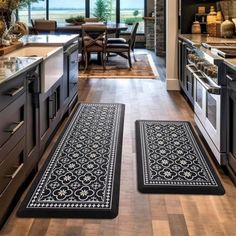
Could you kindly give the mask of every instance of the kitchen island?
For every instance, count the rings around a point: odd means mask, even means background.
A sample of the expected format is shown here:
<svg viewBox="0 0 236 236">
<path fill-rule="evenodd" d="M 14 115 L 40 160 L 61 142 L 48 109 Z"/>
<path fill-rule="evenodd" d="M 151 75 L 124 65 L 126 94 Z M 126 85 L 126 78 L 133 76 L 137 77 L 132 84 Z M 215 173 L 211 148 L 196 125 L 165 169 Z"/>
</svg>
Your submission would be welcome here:
<svg viewBox="0 0 236 236">
<path fill-rule="evenodd" d="M 0 131 L 0 225 L 2 225 L 10 212 L 16 196 L 28 177 L 36 172 L 38 163 L 45 149 L 50 142 L 57 128 L 65 116 L 70 114 L 77 101 L 78 85 L 78 35 L 65 36 L 37 35 L 39 36 L 27 36 L 22 39 L 26 46 L 0 58 Z M 50 74 L 58 75 L 54 79 Z"/>
</svg>

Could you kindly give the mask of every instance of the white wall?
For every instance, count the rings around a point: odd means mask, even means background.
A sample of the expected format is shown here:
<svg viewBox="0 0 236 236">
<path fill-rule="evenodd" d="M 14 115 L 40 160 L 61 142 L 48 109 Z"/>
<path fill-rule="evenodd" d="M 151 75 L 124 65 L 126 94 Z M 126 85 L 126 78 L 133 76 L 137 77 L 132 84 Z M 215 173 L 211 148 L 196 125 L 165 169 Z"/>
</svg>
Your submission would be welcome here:
<svg viewBox="0 0 236 236">
<path fill-rule="evenodd" d="M 179 90 L 178 71 L 178 0 L 166 0 L 166 84 L 167 90 Z"/>
</svg>

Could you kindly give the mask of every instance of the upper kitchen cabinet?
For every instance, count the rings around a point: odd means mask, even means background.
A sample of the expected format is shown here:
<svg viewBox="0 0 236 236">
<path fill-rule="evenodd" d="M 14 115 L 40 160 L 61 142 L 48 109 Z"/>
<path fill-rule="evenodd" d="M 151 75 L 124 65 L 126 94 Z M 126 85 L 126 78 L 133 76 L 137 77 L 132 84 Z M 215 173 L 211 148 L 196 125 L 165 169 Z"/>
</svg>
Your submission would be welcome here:
<svg viewBox="0 0 236 236">
<path fill-rule="evenodd" d="M 206 12 L 209 12 L 210 8 L 210 6 L 212 6 L 216 7 L 216 2 L 219 2 L 215 0 L 179 0 L 179 29 L 180 33 L 184 34 L 188 34 L 192 32 L 191 31 L 192 24 L 195 20 L 195 13 L 197 13 L 199 5 L 200 6 L 205 6 L 206 10 Z"/>
</svg>

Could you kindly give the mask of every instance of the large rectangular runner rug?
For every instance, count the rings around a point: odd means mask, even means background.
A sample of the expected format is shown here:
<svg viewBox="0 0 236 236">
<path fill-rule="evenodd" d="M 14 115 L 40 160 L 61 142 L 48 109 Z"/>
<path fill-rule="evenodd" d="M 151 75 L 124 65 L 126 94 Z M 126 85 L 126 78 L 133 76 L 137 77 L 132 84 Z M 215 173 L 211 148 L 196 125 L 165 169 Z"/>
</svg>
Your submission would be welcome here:
<svg viewBox="0 0 236 236">
<path fill-rule="evenodd" d="M 138 187 L 141 192 L 146 193 L 157 193 L 198 194 L 211 194 L 220 195 L 224 194 L 224 189 L 209 160 L 190 123 L 183 121 L 144 121 L 136 121 L 136 143 L 137 157 L 138 179 Z"/>
<path fill-rule="evenodd" d="M 154 79 L 159 78 L 159 75 L 156 67 L 151 55 L 149 54 L 136 54 L 137 62 L 133 61 L 132 64 L 132 69 L 129 68 L 127 60 L 119 56 L 113 56 L 109 57 L 109 61 L 106 64 L 106 70 L 104 71 L 102 66 L 94 63 L 90 63 L 86 71 L 85 72 L 83 66 L 80 67 L 79 76 L 80 79 L 107 78 L 116 79 L 114 78 L 121 79 Z"/>
<path fill-rule="evenodd" d="M 118 212 L 120 175 L 124 113 L 124 105 L 120 104 L 81 104 L 64 132 L 60 137 L 54 148 L 38 175 L 26 197 L 18 210 L 17 215 L 21 217 L 52 217 L 73 218 L 77 217 L 100 218 L 113 218 L 117 216 Z"/>
</svg>

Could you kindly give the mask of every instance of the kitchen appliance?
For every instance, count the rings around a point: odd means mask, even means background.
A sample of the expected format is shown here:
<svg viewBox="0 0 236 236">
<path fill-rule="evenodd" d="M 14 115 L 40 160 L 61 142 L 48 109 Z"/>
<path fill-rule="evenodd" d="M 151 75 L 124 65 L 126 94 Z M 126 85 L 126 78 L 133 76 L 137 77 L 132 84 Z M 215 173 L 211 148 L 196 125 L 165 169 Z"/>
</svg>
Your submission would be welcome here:
<svg viewBox="0 0 236 236">
<path fill-rule="evenodd" d="M 226 121 L 226 99 L 227 101 L 226 93 L 226 80 L 223 75 L 224 75 L 224 71 L 223 58 L 221 58 L 216 54 L 212 53 L 204 48 L 194 48 L 193 52 L 188 55 L 188 63 L 186 66 L 186 73 L 189 73 L 188 77 L 191 76 L 193 81 L 194 112 L 195 112 L 194 118 L 197 125 L 212 151 L 216 158 L 219 164 L 225 165 L 227 161 L 226 156 L 226 129 L 223 128 Z"/>
<path fill-rule="evenodd" d="M 208 49 L 211 49 L 211 51 L 216 53 L 220 56 L 226 58 L 232 58 L 236 57 L 236 43 L 210 43 L 212 44 L 206 43 L 202 43 L 202 46 Z"/>
</svg>

